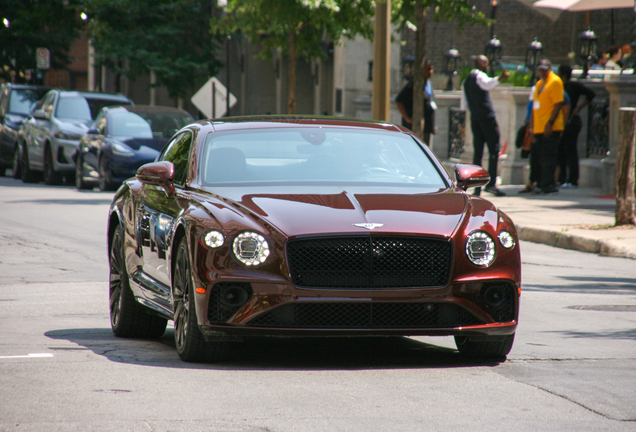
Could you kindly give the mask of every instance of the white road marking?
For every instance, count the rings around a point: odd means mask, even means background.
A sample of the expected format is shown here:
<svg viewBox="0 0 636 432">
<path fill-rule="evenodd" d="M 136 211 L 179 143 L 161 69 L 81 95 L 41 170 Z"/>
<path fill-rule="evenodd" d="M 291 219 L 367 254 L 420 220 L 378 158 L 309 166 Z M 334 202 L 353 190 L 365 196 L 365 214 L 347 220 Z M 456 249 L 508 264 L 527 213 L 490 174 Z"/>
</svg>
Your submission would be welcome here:
<svg viewBox="0 0 636 432">
<path fill-rule="evenodd" d="M 49 353 L 31 353 L 27 355 L 3 356 L 0 356 L 0 359 L 22 358 L 50 358 L 54 357 L 54 355 Z"/>
</svg>

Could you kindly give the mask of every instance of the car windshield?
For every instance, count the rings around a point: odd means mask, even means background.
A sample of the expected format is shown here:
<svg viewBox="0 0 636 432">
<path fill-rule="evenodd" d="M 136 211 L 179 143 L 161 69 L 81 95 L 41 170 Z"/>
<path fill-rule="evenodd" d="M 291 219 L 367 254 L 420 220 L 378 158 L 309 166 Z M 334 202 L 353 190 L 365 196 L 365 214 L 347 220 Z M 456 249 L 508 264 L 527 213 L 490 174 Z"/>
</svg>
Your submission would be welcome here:
<svg viewBox="0 0 636 432">
<path fill-rule="evenodd" d="M 155 138 L 170 138 L 180 129 L 193 121 L 193 119 L 186 113 L 177 112 L 173 113 L 161 112 L 138 112 L 136 114 L 142 117 L 150 126 L 152 130 L 152 136 Z"/>
<path fill-rule="evenodd" d="M 37 90 L 33 89 L 12 89 L 11 94 L 8 111 L 11 113 L 28 115 L 31 111 L 31 107 L 46 94 L 46 89 Z"/>
<path fill-rule="evenodd" d="M 391 183 L 439 188 L 446 187 L 443 178 L 426 153 L 412 137 L 403 133 L 340 127 L 299 127 L 292 128 L 255 129 L 212 133 L 208 135 L 201 158 L 201 178 L 204 185 L 224 183 L 300 182 Z"/>
<path fill-rule="evenodd" d="M 87 98 L 80 96 L 72 96 L 70 97 L 61 97 L 57 107 L 56 116 L 58 118 L 77 120 L 93 120 L 102 108 L 107 106 L 118 105 L 129 103 L 126 99 L 120 100 L 116 100 L 93 98 Z"/>
<path fill-rule="evenodd" d="M 153 133 L 150 124 L 137 114 L 126 111 L 112 113 L 110 122 L 109 123 L 109 135 L 117 137 L 153 138 Z"/>
</svg>

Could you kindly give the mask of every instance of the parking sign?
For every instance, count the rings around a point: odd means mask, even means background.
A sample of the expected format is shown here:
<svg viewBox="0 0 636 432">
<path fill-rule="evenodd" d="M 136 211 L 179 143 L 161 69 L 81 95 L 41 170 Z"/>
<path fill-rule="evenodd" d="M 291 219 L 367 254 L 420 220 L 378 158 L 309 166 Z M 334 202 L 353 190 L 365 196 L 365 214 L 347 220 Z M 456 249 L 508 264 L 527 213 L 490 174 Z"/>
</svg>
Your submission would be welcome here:
<svg viewBox="0 0 636 432">
<path fill-rule="evenodd" d="M 36 53 L 36 58 L 37 68 L 41 70 L 48 70 L 50 67 L 50 51 L 46 48 L 44 48 L 40 47 L 42 48 L 37 48 Z"/>
</svg>

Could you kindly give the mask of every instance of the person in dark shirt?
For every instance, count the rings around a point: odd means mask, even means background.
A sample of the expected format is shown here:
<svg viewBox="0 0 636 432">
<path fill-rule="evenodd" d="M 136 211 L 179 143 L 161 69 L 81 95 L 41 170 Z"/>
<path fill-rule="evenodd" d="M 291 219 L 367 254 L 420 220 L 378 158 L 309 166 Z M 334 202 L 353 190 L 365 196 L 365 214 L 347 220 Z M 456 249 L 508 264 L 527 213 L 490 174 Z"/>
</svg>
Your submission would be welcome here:
<svg viewBox="0 0 636 432">
<path fill-rule="evenodd" d="M 577 81 L 571 81 L 572 68 L 568 65 L 561 65 L 558 70 L 558 74 L 564 83 L 564 90 L 569 95 L 571 102 L 571 107 L 559 145 L 558 160 L 558 181 L 563 188 L 574 187 L 578 187 L 579 172 L 578 141 L 578 136 L 582 128 L 582 121 L 579 114 L 581 110 L 593 100 L 595 96 L 595 92 Z M 579 104 L 582 95 L 585 99 Z"/>
<path fill-rule="evenodd" d="M 434 116 L 436 106 L 434 100 L 433 91 L 430 79 L 433 73 L 433 64 L 428 60 L 426 60 L 423 68 L 424 84 L 424 133 L 423 140 L 426 145 L 430 145 L 430 136 L 435 133 Z M 395 99 L 396 105 L 402 116 L 402 126 L 412 130 L 413 102 L 413 80 L 411 79 L 400 92 Z"/>
</svg>

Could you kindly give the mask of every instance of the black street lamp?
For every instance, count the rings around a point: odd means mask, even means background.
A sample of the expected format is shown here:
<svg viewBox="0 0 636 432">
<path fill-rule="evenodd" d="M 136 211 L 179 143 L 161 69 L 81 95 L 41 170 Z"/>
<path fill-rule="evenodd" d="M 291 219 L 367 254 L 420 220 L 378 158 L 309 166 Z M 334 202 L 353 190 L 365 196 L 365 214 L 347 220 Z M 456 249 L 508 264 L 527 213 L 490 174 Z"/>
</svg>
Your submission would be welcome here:
<svg viewBox="0 0 636 432">
<path fill-rule="evenodd" d="M 458 73 L 460 62 L 461 57 L 459 52 L 454 46 L 444 54 L 444 73 L 449 76 L 449 77 L 445 91 L 449 91 L 453 90 L 453 77 L 457 75 Z"/>
<path fill-rule="evenodd" d="M 494 76 L 494 71 L 495 67 L 500 65 L 501 61 L 502 45 L 501 41 L 494 36 L 487 42 L 485 49 L 485 56 L 488 58 L 490 67 L 490 76 Z"/>
<path fill-rule="evenodd" d="M 536 68 L 540 61 L 543 57 L 543 45 L 538 40 L 536 36 L 533 41 L 527 46 L 526 51 L 526 55 L 525 64 L 526 68 L 532 71 L 532 76 L 528 86 L 533 86 L 535 82 L 536 76 Z"/>
<path fill-rule="evenodd" d="M 598 38 L 592 30 L 589 28 L 578 36 L 577 51 L 576 57 L 581 63 L 583 67 L 583 73 L 580 78 L 587 78 L 589 68 L 594 61 L 597 49 L 597 42 Z"/>
<path fill-rule="evenodd" d="M 498 1 L 496 0 L 492 0 L 491 3 L 491 15 L 490 19 L 493 21 L 490 26 L 491 32 L 491 39 L 495 39 L 494 30 L 494 23 L 496 12 L 497 7 L 498 5 Z"/>
</svg>

